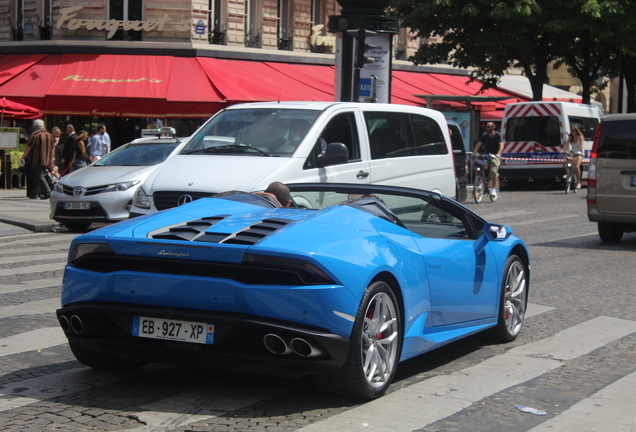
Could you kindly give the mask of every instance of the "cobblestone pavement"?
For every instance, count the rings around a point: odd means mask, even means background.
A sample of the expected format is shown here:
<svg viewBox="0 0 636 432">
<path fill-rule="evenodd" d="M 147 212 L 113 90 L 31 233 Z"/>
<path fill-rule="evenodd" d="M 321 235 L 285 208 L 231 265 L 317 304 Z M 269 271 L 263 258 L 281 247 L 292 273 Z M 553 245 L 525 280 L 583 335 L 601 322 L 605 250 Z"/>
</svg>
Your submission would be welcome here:
<svg viewBox="0 0 636 432">
<path fill-rule="evenodd" d="M 537 314 L 528 317 L 520 336 L 513 344 L 497 345 L 478 335 L 402 363 L 387 395 L 377 401 L 367 403 L 318 393 L 311 378 L 284 378 L 203 368 L 183 368 L 153 364 L 133 373 L 103 373 L 85 368 L 74 359 L 53 314 L 59 303 L 59 292 L 68 246 L 74 235 L 65 231 L 36 233 L 0 225 L 0 431 L 258 431 L 389 431 L 458 432 L 479 431 L 538 431 L 570 413 L 578 413 L 582 403 L 605 393 L 609 401 L 595 399 L 598 411 L 580 414 L 589 420 L 589 431 L 635 430 L 630 421 L 636 411 L 636 399 L 632 399 L 623 419 L 603 418 L 606 406 L 625 402 L 612 397 L 611 386 L 626 381 L 636 369 L 636 311 L 631 300 L 635 290 L 629 267 L 636 256 L 636 234 L 627 234 L 621 244 L 608 246 L 599 241 L 595 226 L 586 220 L 584 194 L 566 195 L 560 191 L 539 189 L 504 193 L 496 203 L 466 204 L 493 221 L 506 223 L 529 244 L 532 260 L 530 301 Z M 480 384 L 479 377 L 502 361 L 499 377 Z M 547 412 L 545 416 L 529 414 L 514 407 L 517 403 Z M 607 324 L 607 333 L 598 335 L 588 327 L 599 322 Z M 514 352 L 542 347 L 538 353 L 513 358 Z M 565 355 L 562 346 L 572 343 L 575 354 Z"/>
</svg>

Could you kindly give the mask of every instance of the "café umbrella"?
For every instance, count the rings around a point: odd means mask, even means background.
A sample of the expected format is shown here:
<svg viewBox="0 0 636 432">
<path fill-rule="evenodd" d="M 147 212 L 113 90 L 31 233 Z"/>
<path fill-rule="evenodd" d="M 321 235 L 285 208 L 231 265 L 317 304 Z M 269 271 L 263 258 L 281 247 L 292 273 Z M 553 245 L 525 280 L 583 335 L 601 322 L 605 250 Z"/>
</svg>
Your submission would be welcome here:
<svg viewBox="0 0 636 432">
<path fill-rule="evenodd" d="M 39 110 L 33 107 L 19 103 L 8 100 L 4 97 L 0 101 L 1 114 L 0 115 L 0 123 L 3 121 L 5 114 L 10 115 L 13 117 L 30 117 L 28 118 L 36 117 L 40 114 Z"/>
</svg>

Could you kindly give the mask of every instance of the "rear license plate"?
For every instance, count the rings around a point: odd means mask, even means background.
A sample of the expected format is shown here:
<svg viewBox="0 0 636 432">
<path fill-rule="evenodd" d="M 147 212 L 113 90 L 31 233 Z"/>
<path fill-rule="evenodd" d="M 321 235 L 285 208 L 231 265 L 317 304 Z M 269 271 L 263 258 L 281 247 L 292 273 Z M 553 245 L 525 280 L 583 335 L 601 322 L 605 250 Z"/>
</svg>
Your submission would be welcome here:
<svg viewBox="0 0 636 432">
<path fill-rule="evenodd" d="M 636 186 L 636 177 L 632 176 L 630 180 L 630 186 Z"/>
<path fill-rule="evenodd" d="M 215 327 L 214 324 L 172 320 L 139 316 L 133 316 L 132 335 L 138 337 L 204 344 L 213 344 Z"/>
<path fill-rule="evenodd" d="M 90 202 L 64 202 L 64 209 L 69 210 L 89 210 L 90 208 Z"/>
</svg>

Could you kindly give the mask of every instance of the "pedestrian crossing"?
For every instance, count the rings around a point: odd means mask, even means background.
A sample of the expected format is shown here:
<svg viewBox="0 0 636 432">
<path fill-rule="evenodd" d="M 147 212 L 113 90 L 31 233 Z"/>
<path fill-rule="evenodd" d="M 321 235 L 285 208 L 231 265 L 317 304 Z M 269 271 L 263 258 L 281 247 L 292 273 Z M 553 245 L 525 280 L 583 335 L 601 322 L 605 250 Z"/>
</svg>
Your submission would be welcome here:
<svg viewBox="0 0 636 432">
<path fill-rule="evenodd" d="M 178 374 L 178 371 L 166 372 L 156 366 L 148 368 L 145 374 L 100 372 L 85 367 L 73 360 L 63 332 L 50 316 L 59 306 L 59 297 L 33 298 L 32 294 L 44 288 L 59 287 L 71 236 L 41 234 L 0 238 L 5 246 L 11 242 L 13 251 L 30 257 L 15 261 L 1 261 L 12 256 L 5 247 L 0 253 L 0 274 L 12 281 L 24 278 L 23 282 L 2 283 L 7 279 L 0 277 L 0 296 L 24 296 L 25 301 L 18 304 L 0 304 L 0 414 L 0 431 L 12 430 L 12 419 L 33 417 L 32 430 L 40 430 L 43 419 L 30 412 L 48 402 L 64 405 L 69 398 L 89 398 L 97 393 L 125 397 L 124 387 L 135 381 L 141 388 L 166 373 Z M 280 407 L 279 411 L 287 413 L 280 422 L 290 424 L 283 429 L 275 429 L 272 421 L 253 422 L 252 430 L 298 430 L 303 432 L 342 431 L 414 431 L 455 415 L 496 393 L 522 385 L 552 372 L 596 351 L 636 333 L 636 321 L 606 316 L 597 316 L 551 335 L 528 343 L 518 345 L 453 372 L 436 374 L 394 391 L 377 400 L 343 408 L 327 415 L 314 416 L 309 423 L 294 422 L 301 414 Z M 273 386 L 259 382 L 237 385 L 229 379 L 192 381 L 184 389 L 183 384 L 170 386 L 171 391 L 144 394 L 145 402 L 126 408 L 125 418 L 134 418 L 138 426 L 125 429 L 140 432 L 191 430 L 187 425 L 194 424 L 216 426 L 227 425 L 227 417 L 246 408 L 274 401 L 295 389 L 285 385 Z M 524 431 L 541 432 L 590 431 L 634 431 L 636 414 L 636 372 L 632 372 L 574 404 L 568 409 L 541 422 L 529 424 Z M 17 364 L 26 359 L 21 368 L 28 369 L 37 366 L 29 364 L 37 352 L 38 366 L 48 357 L 58 360 L 61 370 L 19 379 L 19 371 L 4 370 L 3 364 Z M 25 318 L 40 325 L 15 334 L 8 331 L 4 323 Z M 555 308 L 530 303 L 526 320 L 540 320 Z M 47 242 L 54 242 L 57 249 L 48 254 L 41 253 Z M 43 271 L 53 272 L 55 277 L 35 279 Z M 92 428 L 96 430 L 118 430 L 114 425 Z M 305 388 L 306 393 L 316 392 L 316 388 Z M 68 406 L 69 411 L 80 410 L 77 406 Z M 47 264 L 32 264 L 46 258 Z M 29 262 L 24 266 L 15 266 L 21 262 Z"/>
</svg>

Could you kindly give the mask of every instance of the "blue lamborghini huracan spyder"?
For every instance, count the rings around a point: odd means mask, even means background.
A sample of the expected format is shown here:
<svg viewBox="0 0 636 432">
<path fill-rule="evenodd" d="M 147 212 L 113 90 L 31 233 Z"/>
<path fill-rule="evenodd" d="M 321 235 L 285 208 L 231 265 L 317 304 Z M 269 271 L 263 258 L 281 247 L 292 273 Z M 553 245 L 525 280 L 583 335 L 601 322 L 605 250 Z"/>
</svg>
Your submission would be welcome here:
<svg viewBox="0 0 636 432">
<path fill-rule="evenodd" d="M 111 225 L 73 239 L 63 280 L 62 307 L 56 313 L 74 354 L 81 363 L 97 369 L 118 370 L 140 367 L 147 363 L 222 365 L 269 373 L 280 371 L 314 374 L 320 388 L 369 399 L 383 395 L 393 378 L 399 362 L 478 332 L 487 331 L 500 341 L 513 341 L 519 334 L 525 315 L 529 285 L 529 256 L 527 248 L 506 226 L 488 223 L 469 209 L 437 193 L 389 186 L 315 183 L 289 185 L 293 205 L 285 209 L 258 193 L 229 192 L 198 200 L 173 209 Z"/>
</svg>

